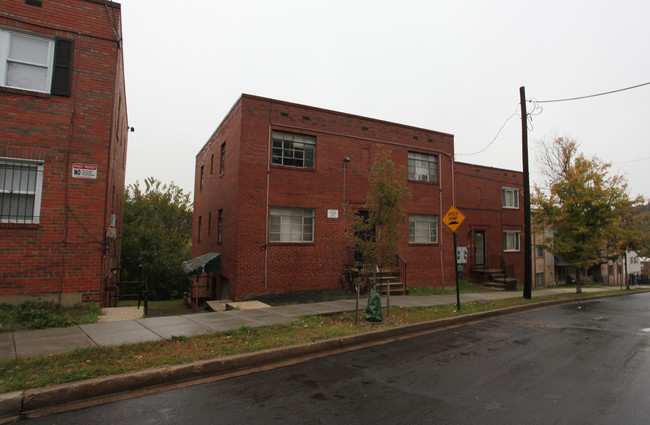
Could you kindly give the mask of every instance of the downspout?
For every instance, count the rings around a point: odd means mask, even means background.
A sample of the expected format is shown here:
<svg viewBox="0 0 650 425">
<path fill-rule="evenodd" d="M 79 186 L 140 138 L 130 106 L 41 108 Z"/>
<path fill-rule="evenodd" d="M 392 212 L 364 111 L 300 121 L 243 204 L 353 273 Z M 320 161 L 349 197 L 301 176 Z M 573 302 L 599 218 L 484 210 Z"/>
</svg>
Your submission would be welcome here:
<svg viewBox="0 0 650 425">
<path fill-rule="evenodd" d="M 272 142 L 271 112 L 271 106 L 269 106 L 269 127 L 268 132 L 267 153 L 266 198 L 265 213 L 266 219 L 264 253 L 264 291 L 266 294 L 268 287 L 268 255 L 270 223 L 269 198 L 270 196 L 270 172 L 271 158 L 270 158 L 272 150 L 271 148 Z"/>
<path fill-rule="evenodd" d="M 443 254 L 443 240 L 442 223 L 439 224 L 440 229 L 439 231 L 440 237 L 439 246 L 441 269 L 440 267 L 442 284 L 443 291 L 445 288 L 444 261 Z M 443 217 L 443 204 L 442 206 L 443 198 L 443 194 L 442 189 L 443 185 L 443 181 L 442 176 L 443 178 L 442 167 L 442 161 L 440 161 L 440 168 L 439 172 L 440 176 L 439 189 L 439 217 Z"/>
<path fill-rule="evenodd" d="M 66 168 L 64 171 L 64 211 L 63 234 L 61 253 L 61 265 L 58 298 L 58 303 L 61 304 L 64 284 L 65 266 L 65 258 L 67 249 L 69 225 L 68 226 L 69 192 L 69 182 L 71 175 L 71 166 L 70 160 L 71 148 L 74 135 L 74 127 L 76 112 L 78 76 L 74 71 L 78 66 L 81 38 L 81 33 L 78 33 L 78 38 L 75 46 L 73 72 L 73 82 L 74 86 L 71 91 L 72 103 L 72 108 L 70 116 L 69 132 L 68 139 L 68 144 L 66 152 Z"/>
</svg>

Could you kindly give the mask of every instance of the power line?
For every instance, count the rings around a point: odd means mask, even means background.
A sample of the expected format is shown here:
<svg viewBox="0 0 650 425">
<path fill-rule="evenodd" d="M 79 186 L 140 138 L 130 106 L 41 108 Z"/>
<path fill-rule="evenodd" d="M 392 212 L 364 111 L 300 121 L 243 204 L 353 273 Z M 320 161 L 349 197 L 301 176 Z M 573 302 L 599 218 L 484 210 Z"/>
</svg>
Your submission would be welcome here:
<svg viewBox="0 0 650 425">
<path fill-rule="evenodd" d="M 615 163 L 612 163 L 612 165 L 617 165 L 629 163 L 635 162 L 642 161 L 650 159 L 650 157 L 646 157 L 644 158 L 635 159 L 631 160 L 623 161 Z"/>
<path fill-rule="evenodd" d="M 476 152 L 470 153 L 455 153 L 455 156 L 466 156 L 475 155 L 483 152 L 489 148 L 496 140 L 499 136 L 501 132 L 506 125 L 513 117 L 518 116 L 519 105 L 517 105 L 517 107 L 514 113 L 507 118 L 501 127 L 498 131 L 496 135 L 488 145 L 482 149 Z"/>
<path fill-rule="evenodd" d="M 645 86 L 650 85 L 650 81 L 645 83 L 629 87 L 619 89 L 606 92 L 589 95 L 577 97 L 561 99 L 550 100 L 540 101 L 535 101 L 540 104 L 545 103 L 553 103 L 570 101 L 579 100 L 590 98 L 607 95 L 620 92 L 637 88 Z"/>
</svg>

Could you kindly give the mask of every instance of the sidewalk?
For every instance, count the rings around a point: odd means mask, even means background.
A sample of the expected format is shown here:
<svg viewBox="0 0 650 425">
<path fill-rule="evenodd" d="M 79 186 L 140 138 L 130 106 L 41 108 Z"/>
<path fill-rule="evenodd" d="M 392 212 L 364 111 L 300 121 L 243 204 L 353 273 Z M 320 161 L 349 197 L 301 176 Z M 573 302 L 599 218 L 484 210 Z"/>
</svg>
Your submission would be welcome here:
<svg viewBox="0 0 650 425">
<path fill-rule="evenodd" d="M 0 359 L 9 359 L 19 357 L 28 357 L 69 352 L 79 348 L 103 346 L 111 346 L 168 339 L 174 336 L 193 336 L 237 329 L 243 326 L 257 327 L 296 321 L 299 316 L 325 314 L 354 311 L 355 307 L 355 300 L 345 300 L 282 306 L 248 310 L 235 310 L 209 313 L 127 320 L 80 325 L 64 328 L 56 328 L 0 333 Z M 423 307 L 456 303 L 456 294 L 451 295 L 407 296 L 391 296 L 391 307 Z M 461 302 L 489 301 L 498 299 L 517 298 L 522 296 L 521 292 L 461 293 Z M 533 296 L 575 292 L 575 289 L 564 288 L 533 291 Z M 583 292 L 596 292 L 616 288 L 604 287 L 602 288 L 583 288 Z M 367 299 L 362 299 L 359 307 L 361 311 L 365 311 Z M 386 307 L 386 297 L 382 297 L 382 306 Z"/>
</svg>

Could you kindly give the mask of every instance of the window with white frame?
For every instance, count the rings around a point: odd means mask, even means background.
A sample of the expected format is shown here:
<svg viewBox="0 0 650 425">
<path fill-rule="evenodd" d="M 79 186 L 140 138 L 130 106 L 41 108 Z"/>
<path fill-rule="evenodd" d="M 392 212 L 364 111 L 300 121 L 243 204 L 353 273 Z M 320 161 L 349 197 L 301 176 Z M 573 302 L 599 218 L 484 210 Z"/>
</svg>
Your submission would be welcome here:
<svg viewBox="0 0 650 425">
<path fill-rule="evenodd" d="M 70 86 L 71 78 L 73 45 L 72 40 L 47 38 L 21 32 L 17 32 L 0 29 L 0 85 L 7 87 L 66 96 L 70 96 Z"/>
<path fill-rule="evenodd" d="M 269 240 L 272 242 L 286 242 L 301 243 L 314 241 L 314 209 L 310 208 L 280 207 L 270 207 L 270 231 Z"/>
<path fill-rule="evenodd" d="M 437 157 L 438 156 L 414 152 L 408 152 L 408 179 L 411 180 L 433 182 L 437 182 Z"/>
<path fill-rule="evenodd" d="M 509 251 L 513 252 L 516 251 L 520 251 L 520 231 L 503 231 L 503 241 L 504 251 Z"/>
<path fill-rule="evenodd" d="M 438 223 L 438 216 L 436 215 L 409 214 L 409 243 L 437 243 Z"/>
<path fill-rule="evenodd" d="M 39 223 L 43 176 L 43 162 L 0 158 L 0 223 Z"/>
<path fill-rule="evenodd" d="M 502 188 L 502 204 L 503 208 L 510 208 L 519 209 L 519 190 L 512 188 Z"/>
<path fill-rule="evenodd" d="M 272 162 L 273 164 L 305 168 L 315 168 L 315 158 L 316 136 L 291 133 L 279 131 L 272 131 L 273 144 L 272 155 Z"/>
</svg>

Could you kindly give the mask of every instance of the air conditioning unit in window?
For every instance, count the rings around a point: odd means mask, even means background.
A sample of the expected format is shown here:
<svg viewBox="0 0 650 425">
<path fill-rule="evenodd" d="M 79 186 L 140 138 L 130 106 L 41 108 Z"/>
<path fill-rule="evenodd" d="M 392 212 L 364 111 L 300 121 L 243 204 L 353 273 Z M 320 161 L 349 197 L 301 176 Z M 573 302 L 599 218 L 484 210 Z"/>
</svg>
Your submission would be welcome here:
<svg viewBox="0 0 650 425">
<path fill-rule="evenodd" d="M 417 180 L 424 181 L 429 181 L 429 176 L 427 175 L 418 175 L 417 178 Z"/>
</svg>

